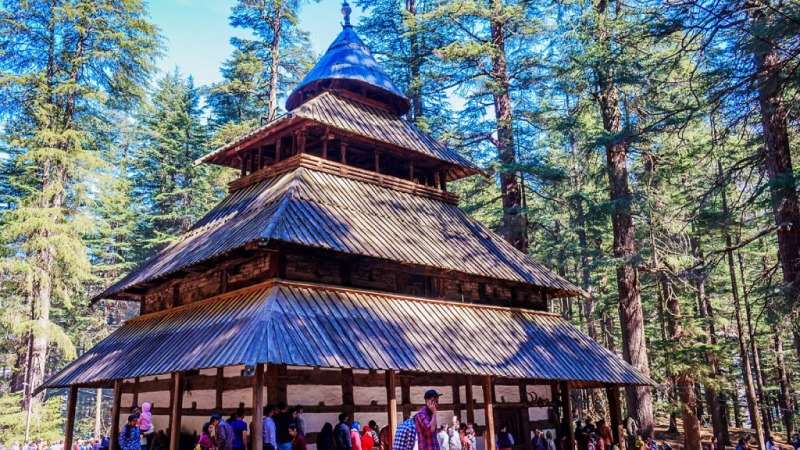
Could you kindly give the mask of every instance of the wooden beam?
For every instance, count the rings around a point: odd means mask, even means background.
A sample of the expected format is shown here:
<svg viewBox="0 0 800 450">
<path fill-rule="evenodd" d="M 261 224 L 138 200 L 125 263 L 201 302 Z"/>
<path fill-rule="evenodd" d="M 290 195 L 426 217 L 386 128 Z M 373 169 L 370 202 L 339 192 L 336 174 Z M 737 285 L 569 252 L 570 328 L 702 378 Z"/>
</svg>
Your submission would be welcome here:
<svg viewBox="0 0 800 450">
<path fill-rule="evenodd" d="M 621 439 L 623 435 L 622 426 L 623 428 L 619 387 L 615 386 L 606 388 L 607 399 L 609 404 L 610 422 L 614 443 L 624 450 L 624 444 Z"/>
<path fill-rule="evenodd" d="M 466 397 L 467 422 L 474 424 L 475 420 L 474 411 L 473 381 L 473 375 L 466 375 L 465 397 Z"/>
<path fill-rule="evenodd" d="M 264 373 L 265 369 L 264 364 L 258 363 L 255 368 L 255 373 L 253 377 L 252 424 L 250 432 L 251 442 L 251 450 L 260 450 L 262 447 L 263 438 L 262 434 L 264 398 Z"/>
<path fill-rule="evenodd" d="M 114 393 L 112 405 L 112 411 L 111 413 L 112 417 L 110 435 L 110 450 L 119 450 L 119 433 L 120 429 L 119 425 L 121 408 L 120 410 L 123 380 L 114 380 Z"/>
<path fill-rule="evenodd" d="M 484 407 L 486 427 L 483 435 L 484 439 L 484 450 L 496 450 L 495 435 L 495 429 L 493 403 L 493 393 L 492 376 L 485 376 L 483 379 L 483 385 Z"/>
<path fill-rule="evenodd" d="M 74 431 L 78 389 L 77 385 L 70 385 L 68 393 L 67 410 L 66 425 L 63 449 L 72 449 Z"/>
<path fill-rule="evenodd" d="M 181 414 L 182 410 L 183 394 L 183 372 L 174 372 L 171 374 L 172 382 L 170 398 L 171 399 L 170 428 L 170 449 L 179 449 L 180 447 Z"/>
<path fill-rule="evenodd" d="M 397 416 L 397 410 L 396 387 L 397 381 L 395 372 L 391 370 L 386 370 L 386 382 L 387 398 L 388 412 L 387 410 L 388 420 L 387 425 L 389 429 L 389 433 L 388 441 L 386 444 L 386 448 L 392 448 L 393 439 L 398 427 Z"/>
</svg>

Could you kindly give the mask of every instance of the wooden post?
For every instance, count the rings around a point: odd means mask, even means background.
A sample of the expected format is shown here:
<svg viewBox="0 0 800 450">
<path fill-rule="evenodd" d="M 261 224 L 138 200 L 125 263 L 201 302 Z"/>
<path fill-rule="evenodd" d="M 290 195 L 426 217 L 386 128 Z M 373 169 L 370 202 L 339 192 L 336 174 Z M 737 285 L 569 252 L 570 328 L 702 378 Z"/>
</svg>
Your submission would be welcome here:
<svg viewBox="0 0 800 450">
<path fill-rule="evenodd" d="M 259 160 L 259 170 L 264 168 L 265 166 L 266 154 L 266 147 L 262 145 L 259 149 L 260 153 Z"/>
<path fill-rule="evenodd" d="M 355 406 L 354 397 L 354 386 L 355 382 L 354 377 L 354 373 L 352 369 L 341 369 L 342 389 L 342 411 L 347 414 L 354 421 Z"/>
<path fill-rule="evenodd" d="M 392 448 L 393 439 L 398 426 L 397 417 L 396 382 L 396 373 L 391 370 L 386 370 L 386 379 L 388 420 L 387 425 L 389 428 L 389 435 L 387 444 L 387 448 Z M 379 433 L 380 429 L 375 431 Z"/>
<path fill-rule="evenodd" d="M 110 436 L 110 450 L 119 450 L 119 433 L 120 429 L 119 425 L 121 412 L 120 408 L 122 391 L 122 380 L 114 380 L 114 396 L 112 404 L 112 412 Z"/>
<path fill-rule="evenodd" d="M 572 403 L 569 384 L 568 382 L 560 382 L 560 388 L 562 399 L 562 406 L 564 410 L 563 421 L 562 425 L 567 435 L 567 448 L 570 449 L 574 448 L 575 442 L 575 430 L 572 423 Z"/>
<path fill-rule="evenodd" d="M 614 443 L 624 450 L 624 444 L 621 438 L 623 436 L 622 429 L 623 425 L 621 411 L 620 393 L 618 385 L 605 388 L 610 411 L 610 425 L 612 432 Z"/>
<path fill-rule="evenodd" d="M 486 426 L 483 434 L 484 440 L 484 450 L 496 450 L 495 435 L 494 413 L 493 408 L 493 388 L 491 376 L 485 376 L 483 382 L 484 407 Z"/>
<path fill-rule="evenodd" d="M 275 158 L 275 162 L 279 162 L 281 159 L 281 150 L 282 152 L 281 145 L 281 139 L 279 138 L 276 142 Z"/>
<path fill-rule="evenodd" d="M 440 188 L 441 190 L 446 192 L 447 190 L 446 184 L 447 182 L 447 178 L 446 171 L 441 171 L 440 174 Z"/>
<path fill-rule="evenodd" d="M 224 368 L 220 366 L 217 370 L 215 381 L 215 409 L 218 411 L 222 409 L 223 402 L 224 382 Z"/>
<path fill-rule="evenodd" d="M 340 145 L 340 160 L 341 164 L 345 164 L 346 166 L 346 159 L 347 143 L 343 140 L 341 140 Z"/>
<path fill-rule="evenodd" d="M 380 173 L 380 154 L 379 152 L 375 152 L 374 155 L 374 169 L 376 173 Z"/>
<path fill-rule="evenodd" d="M 475 420 L 474 415 L 474 407 L 473 384 L 473 379 L 472 375 L 467 375 L 466 378 L 465 395 L 466 399 L 467 421 L 469 423 L 474 423 Z"/>
<path fill-rule="evenodd" d="M 301 130 L 298 134 L 298 153 L 303 153 L 305 152 L 306 142 L 306 132 L 305 130 Z"/>
<path fill-rule="evenodd" d="M 171 375 L 171 396 L 170 431 L 170 449 L 175 450 L 180 450 L 180 436 L 183 393 L 183 372 L 173 372 Z"/>
<path fill-rule="evenodd" d="M 278 391 L 278 378 L 277 369 L 276 365 L 272 364 L 267 364 L 266 383 L 267 387 L 267 391 L 268 403 L 273 405 L 273 406 L 277 404 L 279 400 Z"/>
<path fill-rule="evenodd" d="M 413 161 L 409 163 L 409 179 L 410 181 L 414 181 L 414 166 Z"/>
<path fill-rule="evenodd" d="M 522 430 L 523 442 L 525 450 L 533 450 L 531 438 L 530 415 L 527 401 L 528 401 L 527 385 L 525 382 L 521 382 L 519 386 L 519 392 L 520 400 L 523 405 L 521 413 L 522 419 Z"/>
<path fill-rule="evenodd" d="M 94 432 L 94 436 L 99 439 L 102 433 L 102 388 L 96 388 L 95 411 L 95 417 Z"/>
<path fill-rule="evenodd" d="M 253 378 L 252 425 L 250 432 L 251 440 L 251 449 L 256 450 L 261 450 L 263 443 L 262 428 L 263 424 L 264 390 L 264 364 L 256 364 L 254 377 Z"/>
<path fill-rule="evenodd" d="M 75 385 L 71 385 L 68 392 L 67 411 L 65 435 L 63 449 L 72 449 L 75 421 L 76 407 L 77 401 L 78 387 Z"/>
<path fill-rule="evenodd" d="M 140 383 L 140 379 L 141 378 L 138 377 L 134 378 L 133 393 L 133 398 L 132 403 L 135 405 L 139 405 L 139 397 Z M 176 300 L 173 304 L 176 305 L 178 304 Z"/>
</svg>

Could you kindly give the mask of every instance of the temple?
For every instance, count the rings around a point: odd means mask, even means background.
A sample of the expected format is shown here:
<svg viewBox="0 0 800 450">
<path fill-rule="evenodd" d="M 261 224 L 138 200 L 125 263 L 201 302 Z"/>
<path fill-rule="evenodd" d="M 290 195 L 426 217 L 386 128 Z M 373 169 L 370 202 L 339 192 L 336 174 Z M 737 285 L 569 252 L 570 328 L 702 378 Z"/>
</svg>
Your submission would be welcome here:
<svg viewBox="0 0 800 450">
<path fill-rule="evenodd" d="M 620 387 L 651 384 L 651 380 L 547 309 L 548 299 L 586 295 L 578 288 L 519 251 L 458 208 L 458 196 L 447 189 L 450 181 L 482 173 L 480 168 L 404 119 L 410 101 L 384 72 L 349 23 L 349 8 L 346 4 L 344 29 L 318 63 L 287 98 L 286 114 L 226 144 L 197 162 L 235 167 L 241 176 L 230 184 L 228 196 L 182 236 L 96 297 L 140 302 L 140 316 L 131 319 L 38 388 L 69 387 L 68 420 L 65 449 L 71 447 L 77 387 L 114 388 L 112 449 L 130 404 L 152 402 L 155 426 L 169 431 L 171 449 L 194 448 L 194 438 L 211 413 L 229 414 L 242 406 L 252 427 L 250 435 L 260 439 L 263 405 L 280 402 L 305 405 L 307 440 L 312 445 L 324 422 L 336 423 L 340 411 L 363 423 L 374 419 L 391 430 L 421 406 L 426 388 L 444 392 L 439 409 L 440 424 L 454 415 L 478 425 L 480 449 L 493 450 L 496 424 L 505 423 L 517 441 L 515 448 L 529 450 L 534 427 L 572 438 L 570 388 L 606 388 L 616 440 L 620 429 Z"/>
</svg>

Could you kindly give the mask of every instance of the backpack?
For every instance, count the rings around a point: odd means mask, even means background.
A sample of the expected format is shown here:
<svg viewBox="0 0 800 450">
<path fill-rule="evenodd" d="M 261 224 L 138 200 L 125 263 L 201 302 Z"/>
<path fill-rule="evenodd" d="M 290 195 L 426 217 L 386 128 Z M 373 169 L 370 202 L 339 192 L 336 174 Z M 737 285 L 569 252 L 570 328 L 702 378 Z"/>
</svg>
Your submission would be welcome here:
<svg viewBox="0 0 800 450">
<path fill-rule="evenodd" d="M 413 416 L 406 420 L 398 426 L 392 445 L 392 450 L 414 450 L 417 443 L 416 423 Z"/>
</svg>

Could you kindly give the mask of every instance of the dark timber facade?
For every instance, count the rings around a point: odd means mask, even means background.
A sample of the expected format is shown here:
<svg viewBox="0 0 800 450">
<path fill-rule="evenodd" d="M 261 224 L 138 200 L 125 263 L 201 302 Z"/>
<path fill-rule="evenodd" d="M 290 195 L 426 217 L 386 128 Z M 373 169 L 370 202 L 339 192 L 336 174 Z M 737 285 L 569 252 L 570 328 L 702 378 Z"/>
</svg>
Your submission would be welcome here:
<svg viewBox="0 0 800 450">
<path fill-rule="evenodd" d="M 488 450 L 493 449 L 495 424 L 507 422 L 521 449 L 528 449 L 533 427 L 571 434 L 570 388 L 595 387 L 608 389 L 614 434 L 620 429 L 619 387 L 648 384 L 652 382 L 553 313 L 546 313 L 548 299 L 583 295 L 581 290 L 520 252 L 457 208 L 458 196 L 448 191 L 447 182 L 481 173 L 481 169 L 402 118 L 409 106 L 406 98 L 389 79 L 348 24 L 325 55 L 287 100 L 287 114 L 210 153 L 199 162 L 235 167 L 242 176 L 230 184 L 230 194 L 188 232 L 97 297 L 140 302 L 142 311 L 39 388 L 70 386 L 68 423 L 73 423 L 77 386 L 114 388 L 112 449 L 129 404 L 151 401 L 157 429 L 170 429 L 171 449 L 195 446 L 191 438 L 213 411 L 227 414 L 244 406 L 252 435 L 260 439 L 263 404 L 281 401 L 305 405 L 309 444 L 315 443 L 316 431 L 343 411 L 362 423 L 372 419 L 392 429 L 420 406 L 425 388 L 443 392 L 439 421 L 452 414 L 476 423 Z M 73 439 L 68 425 L 67 446 Z"/>
</svg>

